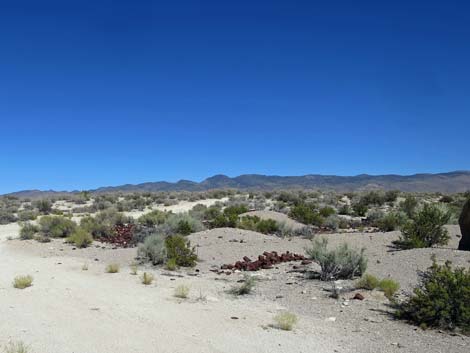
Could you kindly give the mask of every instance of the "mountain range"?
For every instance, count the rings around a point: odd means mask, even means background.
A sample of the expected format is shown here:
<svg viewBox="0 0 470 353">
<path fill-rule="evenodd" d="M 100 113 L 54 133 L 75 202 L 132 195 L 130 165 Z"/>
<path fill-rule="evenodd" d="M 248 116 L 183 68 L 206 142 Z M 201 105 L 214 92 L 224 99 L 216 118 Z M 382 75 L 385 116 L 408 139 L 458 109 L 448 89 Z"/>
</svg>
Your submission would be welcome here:
<svg viewBox="0 0 470 353">
<path fill-rule="evenodd" d="M 311 174 L 302 176 L 272 176 L 256 174 L 247 174 L 234 177 L 229 177 L 225 175 L 216 175 L 199 182 L 183 180 L 173 183 L 164 181 L 103 187 L 89 191 L 93 193 L 124 192 L 194 191 L 202 191 L 218 189 L 261 190 L 296 189 L 316 189 L 340 191 L 340 192 L 377 189 L 390 190 L 397 190 L 411 192 L 436 192 L 449 193 L 462 192 L 470 190 L 470 171 L 454 171 L 454 172 L 431 174 L 397 175 L 371 175 L 363 174 L 355 176 L 343 176 Z M 79 191 L 58 191 L 50 190 L 44 191 L 38 190 L 26 190 L 8 194 L 20 197 L 28 197 L 33 198 L 60 195 Z"/>
</svg>

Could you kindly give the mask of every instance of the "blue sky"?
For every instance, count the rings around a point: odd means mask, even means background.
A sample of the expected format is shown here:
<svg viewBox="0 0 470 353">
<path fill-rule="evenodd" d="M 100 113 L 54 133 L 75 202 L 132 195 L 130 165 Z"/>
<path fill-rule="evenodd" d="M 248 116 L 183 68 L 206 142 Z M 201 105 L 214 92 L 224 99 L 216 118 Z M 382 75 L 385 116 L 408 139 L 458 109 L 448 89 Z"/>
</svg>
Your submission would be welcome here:
<svg viewBox="0 0 470 353">
<path fill-rule="evenodd" d="M 296 175 L 312 173 L 340 175 L 431 172 L 470 169 L 468 136 L 470 129 L 470 4 L 466 1 L 154 1 L 17 1 L 0 1 L 0 193 L 26 189 L 86 189 L 100 186 L 151 181 L 189 179 L 198 181 L 217 173 L 233 176 L 245 173 Z"/>
</svg>

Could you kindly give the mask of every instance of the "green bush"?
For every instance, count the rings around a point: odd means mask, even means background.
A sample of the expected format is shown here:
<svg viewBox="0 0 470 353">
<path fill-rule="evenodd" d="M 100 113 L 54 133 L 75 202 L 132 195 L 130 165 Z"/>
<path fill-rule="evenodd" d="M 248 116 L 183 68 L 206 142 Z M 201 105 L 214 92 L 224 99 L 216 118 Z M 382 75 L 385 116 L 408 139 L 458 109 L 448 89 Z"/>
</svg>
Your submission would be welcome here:
<svg viewBox="0 0 470 353">
<path fill-rule="evenodd" d="M 27 221 L 34 220 L 37 218 L 38 214 L 36 211 L 30 210 L 25 210 L 18 213 L 18 217 L 19 221 Z"/>
<path fill-rule="evenodd" d="M 265 234 L 274 234 L 280 230 L 280 228 L 276 221 L 272 219 L 261 219 L 257 216 L 242 216 L 237 223 L 237 227 L 243 229 L 251 230 Z"/>
<path fill-rule="evenodd" d="M 161 264 L 165 262 L 167 255 L 165 244 L 165 240 L 163 235 L 156 233 L 149 236 L 145 239 L 144 243 L 139 245 L 138 250 L 138 256 L 144 260 L 144 261 L 148 261 L 155 265 Z"/>
<path fill-rule="evenodd" d="M 295 314 L 288 312 L 283 312 L 275 316 L 274 320 L 276 324 L 275 326 L 280 329 L 282 330 L 291 331 L 298 320 L 297 316 Z"/>
<path fill-rule="evenodd" d="M 412 218 L 418 205 L 418 201 L 417 200 L 414 196 L 410 195 L 406 196 L 405 200 L 400 203 L 400 209 L 410 218 Z"/>
<path fill-rule="evenodd" d="M 325 206 L 319 210 L 319 214 L 323 217 L 326 218 L 332 215 L 336 214 L 336 213 L 335 209 L 329 206 Z"/>
<path fill-rule="evenodd" d="M 12 223 L 17 221 L 17 217 L 15 216 L 13 211 L 2 209 L 0 209 L 0 224 L 5 224 Z"/>
<path fill-rule="evenodd" d="M 61 216 L 44 216 L 39 219 L 39 224 L 40 230 L 43 235 L 47 237 L 58 238 L 64 238 L 70 236 L 75 230 L 77 226 L 76 223 L 68 218 Z"/>
<path fill-rule="evenodd" d="M 195 252 L 195 248 L 191 246 L 190 242 L 182 236 L 178 235 L 173 235 L 175 236 L 170 236 L 165 239 L 165 246 L 168 259 L 174 259 L 177 266 L 186 267 L 192 267 L 196 265 L 197 256 Z"/>
<path fill-rule="evenodd" d="M 311 259 L 319 264 L 321 268 L 320 279 L 323 280 L 350 279 L 356 276 L 361 276 L 365 271 L 367 267 L 367 260 L 364 254 L 364 249 L 359 250 L 352 249 L 345 243 L 340 246 L 336 249 L 332 250 L 327 250 L 328 241 L 325 237 L 320 240 L 316 239 L 314 240 L 311 248 L 306 249 L 306 253 Z"/>
<path fill-rule="evenodd" d="M 360 278 L 356 284 L 356 288 L 371 290 L 372 290 L 378 287 L 380 282 L 378 278 L 374 276 L 369 274 L 366 274 L 362 277 Z"/>
<path fill-rule="evenodd" d="M 399 290 L 400 286 L 397 282 L 391 279 L 384 279 L 382 280 L 381 280 L 378 286 L 379 287 L 381 291 L 383 291 L 386 297 L 391 300 L 394 294 Z"/>
<path fill-rule="evenodd" d="M 166 265 L 167 270 L 171 271 L 175 271 L 178 267 L 175 259 L 173 258 L 171 258 L 167 260 Z"/>
<path fill-rule="evenodd" d="M 248 208 L 244 205 L 235 205 L 224 208 L 223 212 L 218 212 L 213 209 L 211 210 L 211 214 L 215 218 L 209 220 L 212 228 L 229 227 L 235 228 L 237 226 L 239 215 L 248 212 Z M 207 217 L 210 214 L 206 213 L 206 214 Z"/>
<path fill-rule="evenodd" d="M 413 218 L 402 227 L 400 239 L 393 242 L 396 247 L 404 249 L 417 248 L 431 247 L 435 245 L 446 245 L 449 239 L 448 231 L 443 226 L 448 223 L 451 216 L 450 213 L 437 205 L 425 204 L 421 210 L 414 214 Z"/>
<path fill-rule="evenodd" d="M 365 216 L 368 210 L 368 205 L 362 202 L 357 202 L 352 205 L 352 208 L 356 216 L 363 217 Z"/>
<path fill-rule="evenodd" d="M 130 223 L 133 223 L 133 219 L 131 217 L 127 217 L 123 214 L 112 208 L 111 208 L 98 212 L 95 217 L 88 216 L 81 219 L 80 223 L 80 227 L 92 234 L 94 238 L 100 238 L 102 237 L 107 238 L 112 237 L 116 234 L 114 230 L 117 225 L 122 225 Z"/>
<path fill-rule="evenodd" d="M 33 239 L 35 234 L 39 232 L 39 227 L 35 225 L 28 222 L 21 224 L 20 233 L 20 239 L 25 240 Z"/>
<path fill-rule="evenodd" d="M 164 223 L 156 227 L 157 231 L 167 236 L 170 236 L 176 234 L 187 235 L 204 230 L 205 228 L 201 221 L 193 217 L 187 213 L 183 213 L 179 214 L 170 214 Z"/>
<path fill-rule="evenodd" d="M 396 313 L 397 317 L 407 320 L 424 328 L 430 327 L 447 329 L 452 330 L 458 328 L 466 333 L 470 333 L 470 269 L 458 268 L 453 269 L 450 262 L 446 262 L 445 265 L 439 265 L 433 260 L 433 265 L 425 272 L 420 274 L 420 284 L 404 302 L 400 304 Z"/>
<path fill-rule="evenodd" d="M 33 206 L 36 207 L 41 214 L 45 215 L 49 214 L 52 210 L 52 202 L 49 200 L 45 199 L 41 199 L 34 202 L 33 201 Z"/>
<path fill-rule="evenodd" d="M 383 232 L 387 232 L 396 230 L 405 223 L 406 219 L 406 217 L 404 214 L 396 212 L 391 212 L 384 215 L 375 222 L 375 227 L 376 225 L 379 229 L 379 230 Z"/>
<path fill-rule="evenodd" d="M 316 209 L 316 206 L 313 204 L 309 204 L 301 203 L 291 208 L 288 216 L 302 223 L 309 225 L 310 224 L 320 226 L 323 222 L 323 218 Z"/>
<path fill-rule="evenodd" d="M 78 228 L 67 238 L 67 242 L 71 243 L 80 248 L 85 248 L 90 245 L 93 241 L 93 237 L 92 236 L 89 232 L 84 229 L 80 228 Z"/>
<path fill-rule="evenodd" d="M 160 211 L 158 210 L 154 210 L 139 217 L 138 219 L 138 223 L 145 226 L 150 227 L 154 227 L 158 225 L 162 224 L 165 222 L 169 215 L 169 213 Z"/>
</svg>

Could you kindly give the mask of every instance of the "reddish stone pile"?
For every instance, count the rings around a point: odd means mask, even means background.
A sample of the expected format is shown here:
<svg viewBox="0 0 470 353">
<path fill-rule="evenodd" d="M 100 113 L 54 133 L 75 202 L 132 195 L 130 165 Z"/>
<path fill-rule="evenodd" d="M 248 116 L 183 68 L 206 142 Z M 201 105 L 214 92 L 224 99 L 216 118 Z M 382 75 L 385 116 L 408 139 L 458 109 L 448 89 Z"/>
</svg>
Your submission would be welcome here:
<svg viewBox="0 0 470 353">
<path fill-rule="evenodd" d="M 105 242 L 113 244 L 120 247 L 126 248 L 133 245 L 134 225 L 132 224 L 126 224 L 122 225 L 116 225 L 114 229 L 114 236 L 101 239 Z"/>
<path fill-rule="evenodd" d="M 259 255 L 257 260 L 253 261 L 247 257 L 243 257 L 243 261 L 238 261 L 234 264 L 226 264 L 221 266 L 221 269 L 224 270 L 257 271 L 263 269 L 269 269 L 273 268 L 273 265 L 285 262 L 298 261 L 302 261 L 302 264 L 305 265 L 311 263 L 311 261 L 306 259 L 303 255 L 292 253 L 288 251 L 280 255 L 275 251 L 270 252 L 264 252 L 263 255 Z"/>
</svg>

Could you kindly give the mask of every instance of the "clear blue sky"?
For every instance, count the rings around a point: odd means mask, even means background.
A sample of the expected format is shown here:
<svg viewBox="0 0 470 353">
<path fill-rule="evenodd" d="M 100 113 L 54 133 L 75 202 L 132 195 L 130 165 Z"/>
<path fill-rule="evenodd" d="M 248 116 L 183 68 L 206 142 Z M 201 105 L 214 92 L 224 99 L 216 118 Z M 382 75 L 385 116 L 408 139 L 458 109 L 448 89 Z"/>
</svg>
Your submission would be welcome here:
<svg viewBox="0 0 470 353">
<path fill-rule="evenodd" d="M 199 181 L 218 172 L 232 176 L 245 173 L 292 175 L 314 173 L 339 175 L 430 172 L 470 169 L 470 3 L 466 1 L 220 1 L 85 1 L 7 1 L 0 1 L 0 193 L 26 189 L 86 189 L 100 186 L 163 180 L 189 179 Z"/>
</svg>

